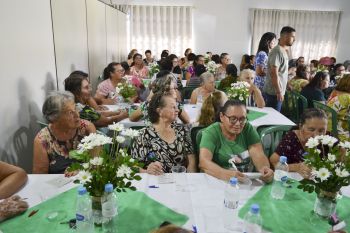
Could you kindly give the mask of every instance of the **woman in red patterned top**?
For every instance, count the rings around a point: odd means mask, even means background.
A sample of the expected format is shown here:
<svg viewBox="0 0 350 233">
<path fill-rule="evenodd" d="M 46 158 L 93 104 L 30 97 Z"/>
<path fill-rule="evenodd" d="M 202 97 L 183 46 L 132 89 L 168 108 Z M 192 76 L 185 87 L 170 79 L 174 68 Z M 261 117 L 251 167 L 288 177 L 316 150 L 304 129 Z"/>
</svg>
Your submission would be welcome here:
<svg viewBox="0 0 350 233">
<path fill-rule="evenodd" d="M 304 177 L 309 177 L 311 169 L 303 163 L 304 160 L 303 155 L 305 151 L 306 146 L 305 145 L 309 138 L 314 137 L 318 135 L 325 135 L 327 128 L 327 116 L 322 110 L 318 109 L 306 109 L 302 115 L 300 124 L 298 129 L 292 130 L 287 133 L 282 139 L 275 151 L 271 156 L 270 159 L 271 164 L 275 167 L 278 162 L 281 155 L 286 156 L 290 172 L 297 172 Z"/>
</svg>

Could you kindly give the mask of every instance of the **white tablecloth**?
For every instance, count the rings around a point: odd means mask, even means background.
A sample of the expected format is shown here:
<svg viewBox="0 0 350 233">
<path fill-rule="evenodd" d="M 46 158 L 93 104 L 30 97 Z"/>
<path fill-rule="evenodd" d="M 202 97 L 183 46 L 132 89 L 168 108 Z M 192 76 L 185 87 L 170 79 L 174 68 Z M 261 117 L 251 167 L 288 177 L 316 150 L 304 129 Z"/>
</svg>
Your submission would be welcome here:
<svg viewBox="0 0 350 233">
<path fill-rule="evenodd" d="M 262 108 L 252 107 L 248 107 L 249 110 L 251 110 L 268 113 L 264 116 L 250 122 L 252 126 L 256 128 L 263 125 L 288 125 L 292 126 L 296 125 L 290 120 L 279 112 L 272 108 L 268 107 Z M 192 123 L 195 123 L 198 119 L 198 118 L 200 111 L 201 105 L 185 104 L 184 109 L 188 114 Z M 125 127 L 138 126 L 144 126 L 144 122 L 145 121 L 141 120 L 137 122 L 131 122 L 128 117 L 127 119 L 122 120 L 121 122 Z M 117 110 L 119 106 L 115 105 L 105 105 L 111 110 Z"/>
<path fill-rule="evenodd" d="M 187 192 L 178 191 L 175 183 L 165 184 L 159 184 L 158 177 L 146 174 L 141 174 L 143 180 L 134 182 L 138 190 L 143 192 L 164 205 L 180 213 L 186 214 L 189 218 L 184 227 L 191 230 L 193 225 L 197 227 L 198 232 L 203 233 L 208 232 L 228 232 L 223 226 L 222 218 L 224 191 L 225 183 L 222 181 L 203 173 L 186 173 Z M 31 207 L 49 198 L 59 194 L 77 185 L 71 182 L 60 188 L 58 188 L 46 182 L 56 178 L 62 177 L 64 175 L 29 175 L 29 180 L 25 187 L 17 194 L 26 199 Z M 260 180 L 253 180 L 252 190 L 241 190 L 239 206 L 241 206 L 261 188 L 263 184 Z M 349 196 L 350 192 L 350 188 L 346 187 L 342 189 L 344 195 Z M 290 177 L 299 180 L 300 176 L 295 173 L 290 173 Z M 155 185 L 160 188 L 149 188 L 150 185 Z M 171 176 L 173 174 L 167 174 Z M 215 229 L 214 231 L 210 229 Z"/>
</svg>

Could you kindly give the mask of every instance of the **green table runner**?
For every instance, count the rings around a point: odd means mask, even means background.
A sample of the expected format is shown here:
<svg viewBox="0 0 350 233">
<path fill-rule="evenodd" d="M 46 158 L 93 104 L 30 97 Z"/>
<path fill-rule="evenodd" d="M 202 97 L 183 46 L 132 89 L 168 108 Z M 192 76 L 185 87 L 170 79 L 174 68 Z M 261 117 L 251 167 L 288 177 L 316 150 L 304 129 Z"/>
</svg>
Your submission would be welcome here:
<svg viewBox="0 0 350 233">
<path fill-rule="evenodd" d="M 297 188 L 298 182 L 292 183 L 292 188 L 287 188 L 285 197 L 281 200 L 275 200 L 270 196 L 270 192 L 272 185 L 265 185 L 239 210 L 239 217 L 243 219 L 252 204 L 256 203 L 260 205 L 261 213 L 263 221 L 263 228 L 274 233 L 288 233 L 293 232 L 304 233 L 325 233 L 329 231 L 331 227 L 326 220 L 316 216 L 313 212 L 314 203 L 316 197 L 315 193 L 311 194 L 304 192 Z M 350 198 L 342 197 L 337 204 L 337 212 L 338 216 L 341 220 L 345 220 L 347 226 L 346 230 L 350 232 Z"/>
<path fill-rule="evenodd" d="M 247 118 L 248 118 L 248 121 L 252 121 L 264 116 L 268 114 L 264 112 L 255 111 L 253 110 L 249 110 Z"/>
<path fill-rule="evenodd" d="M 72 189 L 29 209 L 22 215 L 6 221 L 0 225 L 0 229 L 5 233 L 18 233 L 26 232 L 45 233 L 49 232 L 60 233 L 75 232 L 69 229 L 68 224 L 60 224 L 60 222 L 64 222 L 75 217 L 75 204 L 77 193 L 77 188 Z M 146 233 L 157 228 L 165 221 L 167 221 L 177 225 L 182 225 L 186 223 L 188 219 L 187 216 L 177 213 L 167 207 L 152 199 L 142 192 L 136 192 L 129 191 L 125 193 L 118 193 L 118 212 L 117 225 L 118 233 L 138 233 L 142 232 Z M 67 215 L 64 220 L 56 222 L 50 222 L 44 217 L 47 213 L 54 210 L 64 210 Z M 33 216 L 28 218 L 29 213 L 33 210 L 40 210 Z"/>
</svg>

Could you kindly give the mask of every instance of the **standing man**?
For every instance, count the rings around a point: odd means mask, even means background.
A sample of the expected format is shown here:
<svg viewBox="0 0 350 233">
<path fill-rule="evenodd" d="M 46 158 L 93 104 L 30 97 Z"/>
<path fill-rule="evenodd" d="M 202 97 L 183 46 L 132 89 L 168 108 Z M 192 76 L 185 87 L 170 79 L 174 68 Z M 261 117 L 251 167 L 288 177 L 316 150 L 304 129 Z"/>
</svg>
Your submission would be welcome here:
<svg viewBox="0 0 350 233">
<path fill-rule="evenodd" d="M 272 107 L 280 112 L 285 93 L 288 80 L 288 50 L 295 40 L 295 29 L 288 26 L 286 26 L 281 29 L 280 35 L 279 44 L 273 48 L 269 54 L 268 59 L 268 69 L 264 89 L 267 107 Z"/>
</svg>

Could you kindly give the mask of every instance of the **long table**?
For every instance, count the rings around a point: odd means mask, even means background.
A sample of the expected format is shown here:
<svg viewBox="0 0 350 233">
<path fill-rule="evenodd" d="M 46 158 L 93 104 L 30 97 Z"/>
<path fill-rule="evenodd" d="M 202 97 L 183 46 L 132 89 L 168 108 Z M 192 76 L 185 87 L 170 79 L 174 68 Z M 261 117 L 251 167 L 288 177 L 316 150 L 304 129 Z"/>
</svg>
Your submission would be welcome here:
<svg viewBox="0 0 350 233">
<path fill-rule="evenodd" d="M 293 126 L 296 124 L 290 120 L 282 114 L 274 109 L 270 107 L 259 108 L 255 107 L 248 107 L 248 110 L 254 110 L 252 111 L 263 112 L 267 114 L 254 120 L 249 122 L 253 125 L 252 126 L 256 128 L 260 126 L 267 125 L 284 125 Z M 201 105 L 189 104 L 185 104 L 184 109 L 188 114 L 190 118 L 191 123 L 195 123 L 198 119 L 198 118 L 200 111 Z M 135 122 L 130 121 L 128 117 L 120 122 L 125 125 L 124 126 L 128 128 L 134 126 L 143 126 L 145 125 L 143 120 L 142 120 Z M 118 105 L 106 105 L 111 111 L 119 109 Z"/>
<path fill-rule="evenodd" d="M 192 226 L 196 226 L 198 231 L 202 233 L 211 232 L 228 232 L 223 226 L 222 217 L 223 207 L 224 189 L 226 183 L 211 176 L 204 173 L 186 173 L 186 183 L 189 188 L 185 191 L 178 191 L 175 183 L 159 184 L 159 177 L 146 174 L 141 174 L 143 180 L 133 182 L 137 189 L 166 206 L 180 213 L 187 215 L 189 219 L 183 227 L 192 230 Z M 72 188 L 78 185 L 71 182 L 59 188 L 52 184 L 52 179 L 62 178 L 63 175 L 29 175 L 28 182 L 24 188 L 17 193 L 17 194 L 26 199 L 31 207 Z M 249 198 L 251 198 L 264 184 L 259 180 L 254 180 L 251 190 L 241 190 L 239 206 L 243 206 Z M 302 178 L 296 173 L 288 173 L 292 179 L 300 180 Z M 346 187 L 342 189 L 343 195 L 350 196 L 350 188 Z M 153 185 L 160 187 L 158 188 L 149 188 Z M 215 228 L 215 231 L 210 230 Z M 171 176 L 173 174 L 167 174 Z"/>
</svg>

